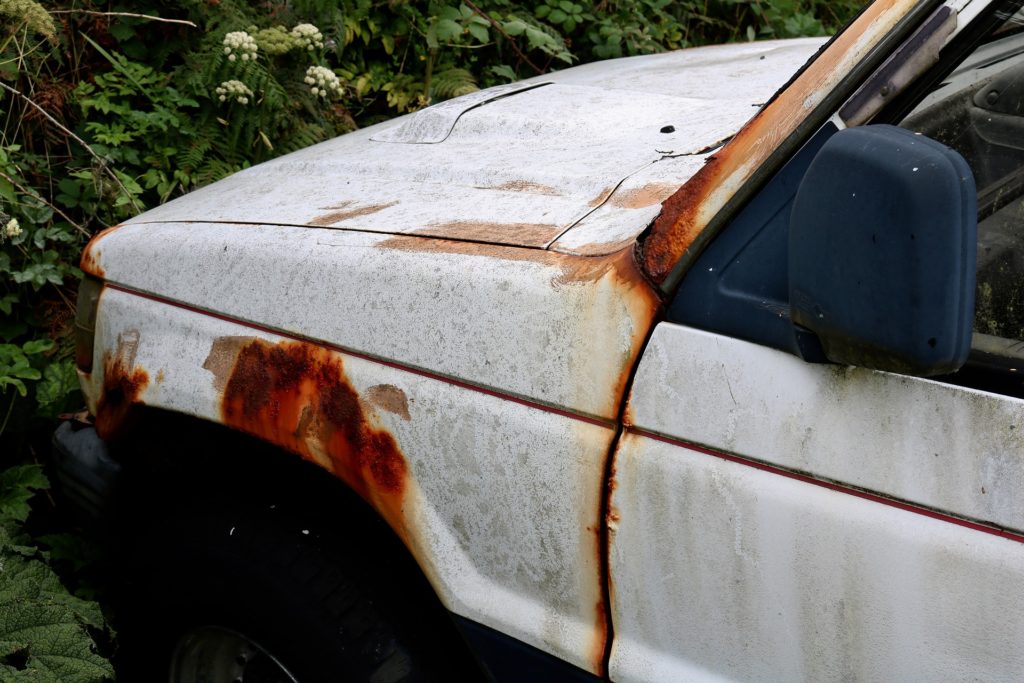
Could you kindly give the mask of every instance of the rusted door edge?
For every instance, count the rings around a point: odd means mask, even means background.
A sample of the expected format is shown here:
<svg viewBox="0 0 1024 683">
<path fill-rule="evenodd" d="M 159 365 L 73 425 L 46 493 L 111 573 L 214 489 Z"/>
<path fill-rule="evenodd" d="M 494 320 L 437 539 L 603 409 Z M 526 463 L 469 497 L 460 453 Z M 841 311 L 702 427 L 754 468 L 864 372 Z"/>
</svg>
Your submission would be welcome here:
<svg viewBox="0 0 1024 683">
<path fill-rule="evenodd" d="M 943 2 L 931 0 L 918 4 L 912 0 L 879 0 L 868 7 L 828 44 L 724 147 L 692 178 L 664 203 L 662 211 L 649 232 L 638 244 L 637 257 L 644 274 L 667 294 L 676 288 L 687 268 L 727 221 L 781 166 L 860 86 L 884 61 L 896 45 L 901 43 Z"/>
</svg>

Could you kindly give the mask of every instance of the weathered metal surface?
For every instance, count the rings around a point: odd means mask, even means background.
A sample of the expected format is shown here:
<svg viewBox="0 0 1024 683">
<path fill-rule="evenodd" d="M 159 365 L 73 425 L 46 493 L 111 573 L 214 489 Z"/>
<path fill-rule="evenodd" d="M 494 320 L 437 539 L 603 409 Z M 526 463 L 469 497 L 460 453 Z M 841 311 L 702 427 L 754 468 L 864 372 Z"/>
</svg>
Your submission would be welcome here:
<svg viewBox="0 0 1024 683">
<path fill-rule="evenodd" d="M 403 118 L 401 124 L 387 127 L 373 135 L 372 141 L 413 144 L 435 144 L 443 142 L 451 133 L 460 117 L 472 109 L 511 95 L 547 85 L 546 81 L 529 83 L 518 82 L 497 86 L 440 103 Z"/>
<path fill-rule="evenodd" d="M 219 221 L 314 226 L 395 234 L 414 234 L 544 248 L 594 210 L 594 198 L 651 163 L 672 155 L 697 155 L 732 135 L 821 42 L 807 40 L 704 49 L 633 59 L 601 69 L 568 70 L 544 78 L 555 82 L 538 88 L 534 82 L 468 95 L 394 121 L 332 140 L 247 170 L 146 213 L 130 222 L 179 221 Z M 582 254 L 609 253 L 649 226 L 652 213 L 610 201 L 601 210 L 603 218 L 590 241 L 586 227 L 573 228 L 569 251 Z M 679 185 L 701 165 L 657 164 L 644 175 L 646 186 Z M 719 90 L 721 82 L 739 83 L 744 86 Z M 675 69 L 676 87 L 669 88 L 668 73 Z"/>
<path fill-rule="evenodd" d="M 633 244 L 641 228 L 650 225 L 661 211 L 661 204 L 706 163 L 708 154 L 664 157 L 624 179 L 618 186 L 603 189 L 591 202 L 594 209 L 550 245 L 550 249 L 563 253 L 591 256 L 612 253 Z"/>
<path fill-rule="evenodd" d="M 403 364 L 584 415 L 614 420 L 627 376 L 658 307 L 658 299 L 637 271 L 629 250 L 601 258 L 572 257 L 546 251 L 431 239 L 252 225 L 128 224 L 99 243 L 98 261 L 109 281 L 234 317 Z"/>
<path fill-rule="evenodd" d="M 630 399 L 629 418 L 634 427 L 836 481 L 937 510 L 1011 529 L 1024 529 L 1024 401 L 949 384 L 855 368 L 809 364 L 793 356 L 751 343 L 664 322 L 656 328 L 639 368 Z"/>
<path fill-rule="evenodd" d="M 402 528 L 400 517 L 408 475 L 406 460 L 392 435 L 374 424 L 359 395 L 348 380 L 341 355 L 308 342 L 290 341 L 269 342 L 256 338 L 229 336 L 215 339 L 203 367 L 221 370 L 225 356 L 234 360 L 227 379 L 214 370 L 214 383 L 225 382 L 221 404 L 221 421 L 300 455 L 334 473 L 365 499 L 372 503 L 394 527 Z"/>
<path fill-rule="evenodd" d="M 109 287 L 101 300 L 96 342 L 97 354 L 118 357 L 119 338 L 127 372 L 160 377 L 161 381 L 142 383 L 128 401 L 230 424 L 309 459 L 348 482 L 374 506 L 404 540 L 448 608 L 594 672 L 600 672 L 607 633 L 599 579 L 600 494 L 606 457 L 615 431 L 611 427 L 413 371 L 207 315 Z M 100 372 L 83 378 L 91 407 L 109 401 Z M 123 340 L 134 340 L 129 362 Z"/>
<path fill-rule="evenodd" d="M 86 273 L 101 279 L 105 278 L 105 274 L 102 268 L 99 264 L 99 260 L 101 256 L 101 248 L 97 245 L 102 239 L 111 234 L 121 227 L 119 224 L 105 229 L 94 235 L 84 248 L 80 261 L 80 268 Z"/>
<path fill-rule="evenodd" d="M 765 107 L 720 151 L 711 156 L 708 163 L 667 201 L 651 232 L 642 244 L 642 267 L 656 283 L 664 282 L 700 234 L 736 193 L 818 105 L 864 58 L 917 3 L 913 0 L 880 0 L 873 3 L 792 82 Z"/>
<path fill-rule="evenodd" d="M 148 373 L 144 368 L 136 366 L 136 356 L 139 338 L 138 331 L 133 329 L 127 329 L 116 336 L 116 346 L 106 348 L 102 353 L 102 389 L 95 406 L 95 423 L 97 431 L 101 438 L 108 439 L 115 437 L 122 427 L 133 405 L 140 403 L 140 397 L 150 382 Z"/>
<path fill-rule="evenodd" d="M 619 448 L 614 502 L 619 514 L 611 546 L 615 635 L 610 664 L 612 681 L 750 680 L 811 681 L 892 680 L 921 681 L 950 680 L 1020 681 L 1024 674 L 1024 544 L 648 438 L 627 434 Z M 856 459 L 870 453 L 870 446 L 857 444 Z"/>
</svg>

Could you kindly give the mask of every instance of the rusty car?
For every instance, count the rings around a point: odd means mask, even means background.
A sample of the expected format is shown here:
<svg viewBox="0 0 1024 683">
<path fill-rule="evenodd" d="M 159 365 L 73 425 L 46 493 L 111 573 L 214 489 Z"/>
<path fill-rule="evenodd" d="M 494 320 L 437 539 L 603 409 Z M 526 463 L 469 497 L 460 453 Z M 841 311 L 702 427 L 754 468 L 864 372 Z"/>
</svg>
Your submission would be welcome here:
<svg viewBox="0 0 1024 683">
<path fill-rule="evenodd" d="M 78 368 L 91 419 L 59 428 L 54 452 L 66 490 L 121 538 L 127 609 L 123 648 L 140 648 L 151 680 L 398 681 L 484 676 L 497 680 L 1021 680 L 1024 675 L 1024 18 L 1021 0 L 876 0 L 834 37 L 731 44 L 589 64 L 465 95 L 250 168 L 106 230 L 86 246 L 77 315 Z"/>
</svg>

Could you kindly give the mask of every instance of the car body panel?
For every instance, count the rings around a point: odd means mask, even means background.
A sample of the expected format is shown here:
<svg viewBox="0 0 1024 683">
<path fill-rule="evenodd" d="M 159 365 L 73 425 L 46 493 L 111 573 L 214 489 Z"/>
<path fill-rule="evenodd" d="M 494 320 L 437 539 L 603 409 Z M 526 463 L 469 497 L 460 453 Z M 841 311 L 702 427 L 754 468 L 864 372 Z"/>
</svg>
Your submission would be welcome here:
<svg viewBox="0 0 1024 683">
<path fill-rule="evenodd" d="M 101 437 L 116 435 L 129 402 L 224 423 L 295 452 L 344 480 L 380 513 L 408 547 L 448 609 L 596 673 L 601 670 L 607 633 L 599 566 L 600 495 L 607 457 L 615 432 L 613 427 L 514 401 L 432 376 L 173 304 L 166 303 L 108 286 L 102 294 L 97 322 L 95 372 L 82 378 Z"/>
<path fill-rule="evenodd" d="M 645 436 L 625 434 L 616 457 L 615 525 L 610 550 L 615 637 L 609 666 L 614 681 L 713 680 L 913 681 L 958 680 L 1017 681 L 1024 673 L 1024 543 L 986 533 Z"/>
<path fill-rule="evenodd" d="M 1020 495 L 1024 479 L 1024 401 L 948 384 L 863 369 L 810 364 L 782 351 L 671 323 L 657 325 L 632 385 L 624 435 L 617 445 L 609 511 L 611 599 L 615 635 L 610 668 L 613 680 L 878 680 L 1021 680 L 1024 659 L 1018 646 L 1024 635 L 1024 508 Z"/>
</svg>

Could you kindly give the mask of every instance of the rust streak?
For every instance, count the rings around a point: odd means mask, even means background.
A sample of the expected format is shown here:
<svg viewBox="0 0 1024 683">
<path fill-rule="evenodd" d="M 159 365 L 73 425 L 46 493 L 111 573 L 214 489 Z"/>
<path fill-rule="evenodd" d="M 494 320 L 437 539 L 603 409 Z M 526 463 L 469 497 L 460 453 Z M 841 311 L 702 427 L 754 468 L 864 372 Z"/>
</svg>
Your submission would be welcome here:
<svg viewBox="0 0 1024 683">
<path fill-rule="evenodd" d="M 272 343 L 259 339 L 252 339 L 240 346 L 224 391 L 221 408 L 224 423 L 280 446 L 324 467 L 343 480 L 379 511 L 397 532 L 405 538 L 402 505 L 408 477 L 407 463 L 393 436 L 374 422 L 364 409 L 362 401 L 346 376 L 341 355 L 318 345 L 299 341 Z M 218 341 L 224 349 L 238 344 L 238 337 Z"/>
<path fill-rule="evenodd" d="M 562 231 L 561 226 L 546 224 L 518 223 L 496 223 L 469 221 L 452 221 L 443 223 L 432 224 L 411 233 L 417 235 L 424 235 L 447 239 L 470 240 L 481 242 L 489 242 L 506 243 L 512 241 L 517 244 L 541 246 L 558 236 Z"/>
<path fill-rule="evenodd" d="M 104 351 L 103 364 L 104 371 L 102 389 L 97 405 L 95 425 L 98 435 L 104 439 L 114 438 L 124 425 L 132 406 L 141 403 L 141 395 L 149 383 L 149 376 L 145 369 L 134 366 L 139 340 L 137 333 L 128 332 L 118 337 L 117 347 L 114 352 Z"/>
<path fill-rule="evenodd" d="M 369 215 L 386 209 L 396 205 L 398 200 L 387 203 L 372 205 L 350 209 L 335 211 L 316 217 L 308 221 L 308 225 L 322 227 L 333 225 L 354 218 Z M 339 207 L 347 205 L 348 203 L 338 204 Z"/>
<path fill-rule="evenodd" d="M 826 94 L 834 89 L 864 57 L 915 6 L 913 0 L 879 0 L 871 5 L 782 91 L 764 108 L 690 180 L 665 202 L 661 213 L 642 246 L 642 268 L 654 283 L 661 284 L 712 219 L 788 136 L 792 135 Z"/>
<path fill-rule="evenodd" d="M 404 391 L 394 385 L 383 384 L 371 386 L 365 393 L 365 399 L 367 403 L 381 410 L 398 415 L 404 420 L 408 421 L 411 419 L 408 400 Z"/>
</svg>

